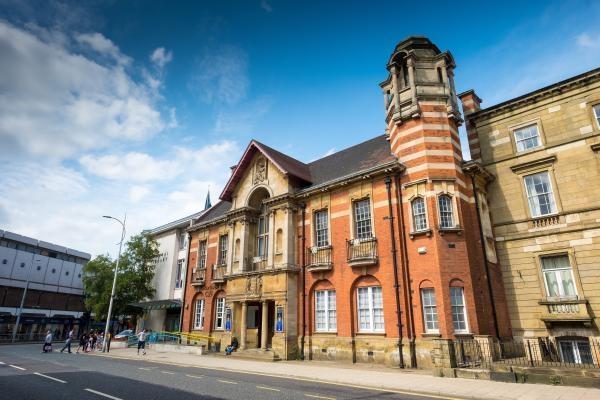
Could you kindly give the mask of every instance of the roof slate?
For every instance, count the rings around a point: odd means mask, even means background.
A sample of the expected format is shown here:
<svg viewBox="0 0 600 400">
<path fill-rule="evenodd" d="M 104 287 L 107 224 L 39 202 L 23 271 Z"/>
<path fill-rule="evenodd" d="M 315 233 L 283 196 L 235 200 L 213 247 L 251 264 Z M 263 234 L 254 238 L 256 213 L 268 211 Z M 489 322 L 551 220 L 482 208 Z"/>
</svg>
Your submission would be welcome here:
<svg viewBox="0 0 600 400">
<path fill-rule="evenodd" d="M 395 156 L 391 153 L 390 145 L 385 135 L 381 135 L 371 139 L 322 158 L 306 164 L 259 142 L 253 140 L 250 144 L 254 144 L 281 168 L 291 175 L 310 183 L 301 189 L 309 189 L 313 186 L 321 185 L 331 181 L 382 165 L 389 163 L 396 160 Z M 207 222 L 223 217 L 231 208 L 232 203 L 228 201 L 220 201 L 193 222 L 195 224 Z"/>
</svg>

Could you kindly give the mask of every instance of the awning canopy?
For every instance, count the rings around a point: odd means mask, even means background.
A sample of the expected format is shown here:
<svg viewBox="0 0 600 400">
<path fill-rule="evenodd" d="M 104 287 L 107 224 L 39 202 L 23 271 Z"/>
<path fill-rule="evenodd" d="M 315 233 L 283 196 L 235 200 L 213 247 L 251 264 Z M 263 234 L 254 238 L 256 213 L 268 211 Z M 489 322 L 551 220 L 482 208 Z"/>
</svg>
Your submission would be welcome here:
<svg viewBox="0 0 600 400">
<path fill-rule="evenodd" d="M 145 310 L 155 310 L 174 309 L 181 308 L 181 300 L 154 300 L 152 301 L 148 301 L 130 304 L 135 307 L 141 308 Z"/>
</svg>

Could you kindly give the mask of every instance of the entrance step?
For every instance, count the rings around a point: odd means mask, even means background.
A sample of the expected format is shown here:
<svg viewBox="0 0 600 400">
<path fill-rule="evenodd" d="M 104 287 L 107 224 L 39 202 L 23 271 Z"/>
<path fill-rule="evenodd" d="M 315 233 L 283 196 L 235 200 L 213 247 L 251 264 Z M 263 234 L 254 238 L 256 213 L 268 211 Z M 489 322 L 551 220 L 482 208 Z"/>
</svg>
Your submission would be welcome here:
<svg viewBox="0 0 600 400">
<path fill-rule="evenodd" d="M 280 361 L 281 359 L 275 352 L 271 350 L 251 349 L 239 350 L 233 352 L 229 357 L 259 360 L 270 361 Z"/>
</svg>

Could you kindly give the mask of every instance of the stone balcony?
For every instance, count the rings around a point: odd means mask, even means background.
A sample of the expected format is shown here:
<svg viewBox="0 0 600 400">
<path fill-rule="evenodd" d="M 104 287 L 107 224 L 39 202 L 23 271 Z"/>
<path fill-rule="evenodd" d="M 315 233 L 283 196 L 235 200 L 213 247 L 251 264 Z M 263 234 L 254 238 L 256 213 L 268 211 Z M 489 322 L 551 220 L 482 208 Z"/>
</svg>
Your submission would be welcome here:
<svg viewBox="0 0 600 400">
<path fill-rule="evenodd" d="M 214 266 L 213 264 L 212 282 L 215 283 L 221 283 L 225 281 L 226 270 L 226 266 L 225 264 L 219 265 L 215 264 Z"/>
<path fill-rule="evenodd" d="M 587 307 L 587 300 L 577 299 L 545 299 L 539 302 L 539 304 L 545 307 L 540 318 L 547 325 L 557 322 L 579 322 L 587 326 L 591 326 L 592 320 Z"/>
</svg>

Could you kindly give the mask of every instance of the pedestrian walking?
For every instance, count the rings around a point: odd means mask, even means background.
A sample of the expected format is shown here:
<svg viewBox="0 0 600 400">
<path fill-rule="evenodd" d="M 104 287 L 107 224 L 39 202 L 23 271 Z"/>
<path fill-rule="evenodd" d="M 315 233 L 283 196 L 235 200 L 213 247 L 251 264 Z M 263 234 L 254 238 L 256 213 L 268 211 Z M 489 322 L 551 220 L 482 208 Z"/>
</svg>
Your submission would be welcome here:
<svg viewBox="0 0 600 400">
<path fill-rule="evenodd" d="M 137 352 L 138 356 L 141 348 L 143 351 L 143 355 L 146 355 L 145 345 L 146 339 L 147 334 L 145 329 L 142 330 L 142 331 L 138 333 L 138 341 Z"/>
<path fill-rule="evenodd" d="M 94 331 L 91 336 L 91 342 L 90 349 L 92 352 L 95 348 L 96 343 L 97 339 L 97 335 Z"/>
<path fill-rule="evenodd" d="M 80 349 L 82 349 L 84 352 L 85 350 L 85 349 L 87 341 L 87 332 L 84 332 L 80 337 L 78 346 L 76 352 L 78 354 Z"/>
<path fill-rule="evenodd" d="M 73 337 L 74 334 L 73 329 L 69 329 L 71 330 L 67 333 L 67 338 L 65 344 L 65 345 L 61 350 L 60 352 L 63 353 L 66 348 L 68 351 L 68 353 L 72 353 L 71 348 L 71 344 Z"/>
<path fill-rule="evenodd" d="M 51 352 L 52 350 L 52 340 L 53 336 L 51 330 L 48 330 L 46 335 L 43 347 L 43 353 Z"/>
</svg>

